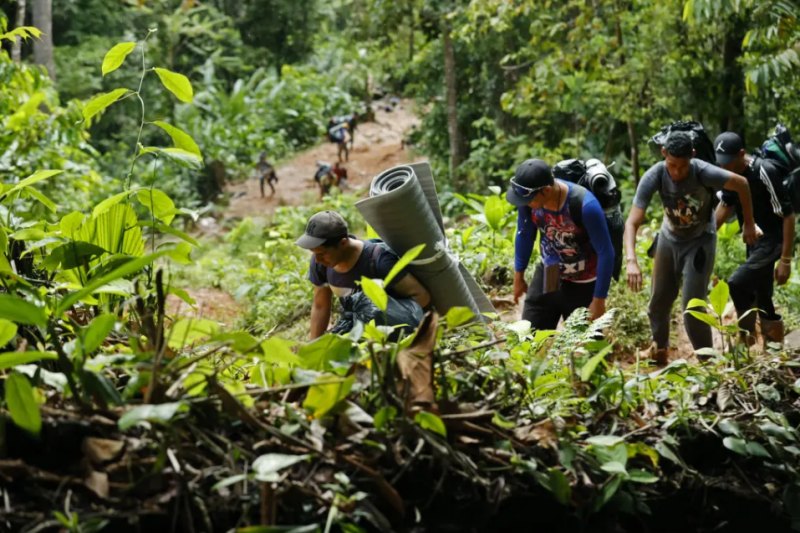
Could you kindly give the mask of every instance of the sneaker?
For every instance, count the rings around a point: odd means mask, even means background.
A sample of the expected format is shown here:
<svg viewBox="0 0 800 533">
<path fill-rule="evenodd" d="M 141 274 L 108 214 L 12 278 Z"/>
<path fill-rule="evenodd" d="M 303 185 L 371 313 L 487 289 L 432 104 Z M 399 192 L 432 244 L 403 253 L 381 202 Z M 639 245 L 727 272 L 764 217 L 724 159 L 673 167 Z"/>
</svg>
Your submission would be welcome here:
<svg viewBox="0 0 800 533">
<path fill-rule="evenodd" d="M 652 343 L 648 349 L 639 351 L 639 355 L 641 359 L 647 359 L 652 360 L 659 366 L 665 366 L 668 362 L 669 348 L 657 348 L 656 344 Z"/>
</svg>

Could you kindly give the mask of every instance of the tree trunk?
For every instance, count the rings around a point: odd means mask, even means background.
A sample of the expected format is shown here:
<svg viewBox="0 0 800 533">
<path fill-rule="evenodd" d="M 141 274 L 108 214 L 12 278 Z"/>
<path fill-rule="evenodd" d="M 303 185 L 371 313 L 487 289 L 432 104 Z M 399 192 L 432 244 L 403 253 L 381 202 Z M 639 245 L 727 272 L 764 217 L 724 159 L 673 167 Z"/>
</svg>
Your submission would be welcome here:
<svg viewBox="0 0 800 533">
<path fill-rule="evenodd" d="M 448 128 L 450 151 L 450 178 L 454 183 L 456 180 L 457 168 L 463 160 L 463 156 L 461 152 L 461 137 L 458 123 L 456 75 L 455 55 L 449 26 L 445 24 L 442 35 L 444 48 L 444 68 L 446 91 L 446 103 Z"/>
<path fill-rule="evenodd" d="M 410 65 L 413 61 L 415 49 L 414 35 L 416 26 L 414 7 L 414 0 L 409 0 L 409 8 L 408 12 L 409 20 L 409 33 L 410 31 L 408 46 L 408 61 Z"/>
<path fill-rule="evenodd" d="M 33 25 L 42 31 L 41 38 L 33 41 L 34 57 L 34 62 L 45 67 L 51 79 L 55 80 L 56 76 L 53 54 L 52 23 L 52 0 L 32 0 Z"/>
<path fill-rule="evenodd" d="M 737 19 L 727 33 L 725 39 L 723 53 L 723 64 L 722 89 L 725 96 L 723 107 L 720 111 L 719 123 L 720 131 L 733 131 L 739 133 L 747 147 L 747 143 L 744 119 L 745 115 L 744 104 L 744 73 L 739 63 L 739 59 L 742 55 L 742 43 L 745 32 L 745 27 L 742 21 Z"/>
<path fill-rule="evenodd" d="M 15 21 L 15 28 L 17 28 L 25 25 L 26 0 L 17 0 L 17 5 Z M 21 61 L 22 37 L 16 37 L 12 46 L 11 53 L 11 57 L 13 61 L 18 63 Z"/>
<path fill-rule="evenodd" d="M 632 120 L 628 120 L 627 123 L 628 138 L 630 146 L 631 175 L 634 179 L 634 183 L 638 186 L 640 175 L 638 147 L 638 142 L 636 136 L 635 126 Z"/>
</svg>

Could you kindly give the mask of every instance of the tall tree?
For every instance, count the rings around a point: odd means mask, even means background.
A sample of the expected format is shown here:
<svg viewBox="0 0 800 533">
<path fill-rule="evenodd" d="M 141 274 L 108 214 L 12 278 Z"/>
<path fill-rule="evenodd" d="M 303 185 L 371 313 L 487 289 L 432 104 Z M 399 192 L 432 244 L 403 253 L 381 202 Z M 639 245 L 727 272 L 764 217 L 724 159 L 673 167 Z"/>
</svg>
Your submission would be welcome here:
<svg viewBox="0 0 800 533">
<path fill-rule="evenodd" d="M 25 25 L 26 4 L 26 0 L 17 0 L 16 5 L 15 27 L 20 27 Z M 12 45 L 11 54 L 12 60 L 18 63 L 21 61 L 22 37 L 17 37 Z"/>
<path fill-rule="evenodd" d="M 446 94 L 447 120 L 449 139 L 450 156 L 449 171 L 451 180 L 456 181 L 457 169 L 463 160 L 462 142 L 458 120 L 458 97 L 457 86 L 455 53 L 452 40 L 450 24 L 446 22 L 443 25 L 442 34 L 444 54 L 444 71 Z"/>
<path fill-rule="evenodd" d="M 52 0 L 32 0 L 33 25 L 42 31 L 41 38 L 33 42 L 34 56 L 35 62 L 44 66 L 51 78 L 55 80 L 56 75 L 53 51 L 52 20 Z"/>
</svg>

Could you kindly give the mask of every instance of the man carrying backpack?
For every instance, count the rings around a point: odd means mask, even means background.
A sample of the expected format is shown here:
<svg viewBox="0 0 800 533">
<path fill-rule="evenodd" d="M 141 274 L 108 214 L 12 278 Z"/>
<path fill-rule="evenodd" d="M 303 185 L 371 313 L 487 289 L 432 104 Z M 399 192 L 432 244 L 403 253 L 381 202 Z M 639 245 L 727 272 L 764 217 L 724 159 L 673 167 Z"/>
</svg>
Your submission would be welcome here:
<svg viewBox="0 0 800 533">
<path fill-rule="evenodd" d="M 784 285 L 790 276 L 795 234 L 795 215 L 791 200 L 784 186 L 781 171 L 767 159 L 751 156 L 746 153 L 742 139 L 735 132 L 724 132 L 718 136 L 714 142 L 717 164 L 727 170 L 744 176 L 748 181 L 752 197 L 753 215 L 756 223 L 764 234 L 754 245 L 747 246 L 747 260 L 729 277 L 730 294 L 739 317 L 739 327 L 745 331 L 742 335 L 742 340 L 751 346 L 755 341 L 756 316 L 760 320 L 763 342 L 783 342 L 784 326 L 780 315 L 776 314 L 773 300 L 773 276 L 778 285 Z M 723 191 L 722 200 L 716 211 L 717 228 L 726 221 L 735 210 L 739 221 L 743 218 L 741 204 L 737 195 L 731 191 Z M 755 306 L 759 311 L 748 312 Z"/>
<path fill-rule="evenodd" d="M 263 199 L 265 196 L 265 181 L 271 189 L 271 195 L 274 196 L 275 192 L 274 182 L 275 183 L 279 182 L 273 165 L 265 159 L 267 158 L 266 152 L 261 152 L 258 163 L 256 165 L 256 172 L 258 176 L 261 196 Z"/>
<path fill-rule="evenodd" d="M 715 256 L 716 236 L 714 215 L 715 191 L 728 190 L 738 193 L 743 215 L 743 239 L 750 246 L 757 240 L 749 187 L 745 178 L 694 157 L 695 153 L 690 134 L 684 131 L 672 131 L 666 139 L 661 149 L 664 160 L 654 165 L 647 171 L 638 185 L 631 210 L 625 224 L 624 242 L 625 246 L 628 286 L 638 292 L 642 287 L 642 274 L 636 256 L 635 245 L 638 229 L 645 220 L 645 213 L 654 193 L 658 192 L 664 207 L 664 217 L 655 247 L 651 297 L 648 311 L 654 343 L 643 355 L 653 359 L 658 364 L 666 364 L 668 357 L 670 312 L 679 291 L 682 287 L 682 311 L 692 298 L 705 299 Z M 694 349 L 713 346 L 710 326 L 684 313 L 684 326 Z"/>
<path fill-rule="evenodd" d="M 314 286 L 313 303 L 311 313 L 310 336 L 312 340 L 324 334 L 330 322 L 333 295 L 342 298 L 360 290 L 358 283 L 364 277 L 384 279 L 398 261 L 398 256 L 381 243 L 360 240 L 349 234 L 346 221 L 336 211 L 322 211 L 312 216 L 308 221 L 305 232 L 296 242 L 297 245 L 312 252 L 309 270 L 309 279 Z M 430 304 L 430 294 L 413 275 L 402 270 L 386 288 L 388 295 L 394 298 L 411 298 L 423 308 Z"/>
<path fill-rule="evenodd" d="M 611 280 L 614 260 L 614 253 L 604 213 L 593 194 L 579 185 L 555 178 L 549 165 L 538 159 L 528 159 L 517 168 L 506 195 L 507 200 L 518 208 L 517 232 L 515 242 L 515 270 L 513 290 L 515 302 L 526 294 L 522 318 L 529 321 L 534 329 L 555 329 L 560 319 L 566 319 L 577 307 L 588 307 L 590 318 L 594 320 L 605 313 L 605 303 Z M 528 265 L 538 230 L 541 234 L 540 245 L 542 262 L 537 263 L 530 285 L 526 283 L 524 273 Z M 575 202 L 574 197 L 578 197 L 581 208 L 581 224 L 576 223 L 570 209 L 570 204 Z"/>
</svg>

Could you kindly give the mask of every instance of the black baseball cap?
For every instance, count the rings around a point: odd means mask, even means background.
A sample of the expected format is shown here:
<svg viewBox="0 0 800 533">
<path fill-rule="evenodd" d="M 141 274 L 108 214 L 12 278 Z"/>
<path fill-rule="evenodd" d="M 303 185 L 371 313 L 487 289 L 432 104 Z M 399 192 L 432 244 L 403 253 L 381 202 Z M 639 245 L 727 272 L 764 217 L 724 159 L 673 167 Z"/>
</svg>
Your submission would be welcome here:
<svg viewBox="0 0 800 533">
<path fill-rule="evenodd" d="M 326 240 L 344 238 L 348 236 L 348 227 L 346 221 L 337 212 L 328 210 L 317 213 L 308 220 L 305 232 L 300 238 L 296 240 L 295 244 L 306 249 L 312 249 L 322 245 Z"/>
<path fill-rule="evenodd" d="M 744 145 L 740 136 L 733 132 L 723 132 L 715 138 L 714 145 L 716 161 L 718 165 L 726 165 L 730 163 L 739 155 L 740 151 L 744 149 Z"/>
<path fill-rule="evenodd" d="M 515 206 L 520 207 L 527 205 L 531 201 L 538 191 L 547 186 L 554 184 L 554 178 L 551 167 L 545 162 L 539 159 L 529 159 L 518 166 L 507 191 L 506 198 L 508 202 Z"/>
</svg>

